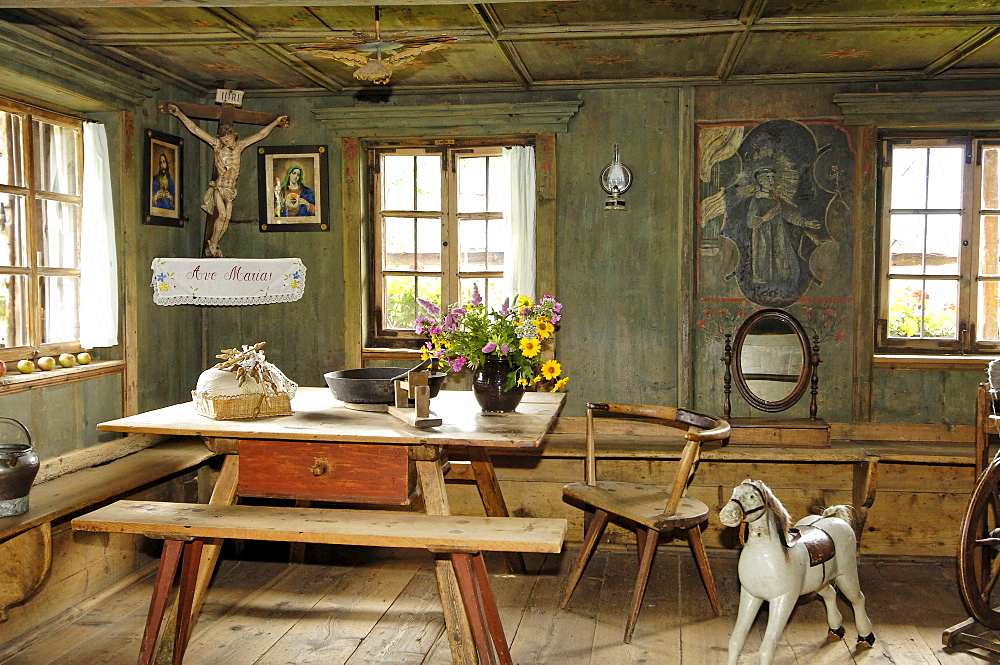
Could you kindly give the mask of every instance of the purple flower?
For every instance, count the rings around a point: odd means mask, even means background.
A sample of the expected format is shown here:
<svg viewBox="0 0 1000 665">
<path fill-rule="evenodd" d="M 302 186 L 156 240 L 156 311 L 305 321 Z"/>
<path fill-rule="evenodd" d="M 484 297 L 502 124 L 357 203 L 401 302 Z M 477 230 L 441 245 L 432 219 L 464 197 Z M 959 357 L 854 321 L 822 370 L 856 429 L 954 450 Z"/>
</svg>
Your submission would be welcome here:
<svg viewBox="0 0 1000 665">
<path fill-rule="evenodd" d="M 508 355 L 510 352 L 510 348 L 509 344 L 505 343 L 503 343 L 500 347 L 500 351 L 502 355 Z"/>
<path fill-rule="evenodd" d="M 479 291 L 478 287 L 475 282 L 473 285 L 473 291 L 470 303 L 473 306 L 478 306 L 482 304 L 482 298 Z"/>
<path fill-rule="evenodd" d="M 421 298 L 417 298 L 417 302 L 429 313 L 435 316 L 439 315 L 441 310 L 438 306 L 431 302 Z"/>
<path fill-rule="evenodd" d="M 532 308 L 527 306 L 526 306 L 521 309 L 521 312 L 522 316 L 530 316 L 532 313 Z"/>
<path fill-rule="evenodd" d="M 510 301 L 509 297 L 504 300 L 500 310 L 499 311 L 500 316 L 507 316 L 510 312 L 509 307 Z"/>
<path fill-rule="evenodd" d="M 443 330 L 440 326 L 436 326 L 429 328 L 428 331 L 431 335 L 438 335 L 442 334 Z"/>
<path fill-rule="evenodd" d="M 465 309 L 460 307 L 456 307 L 451 310 L 451 314 L 452 314 L 456 316 L 460 316 L 465 314 Z"/>
<path fill-rule="evenodd" d="M 467 362 L 466 358 L 462 356 L 458 356 L 453 358 L 448 361 L 450 365 L 453 372 L 460 372 L 463 368 Z"/>
<path fill-rule="evenodd" d="M 455 325 L 456 319 L 451 313 L 445 316 L 442 327 L 446 329 L 451 328 Z"/>
<path fill-rule="evenodd" d="M 481 349 L 483 353 L 488 354 L 493 352 L 497 347 L 497 343 L 490 341 Z"/>
<path fill-rule="evenodd" d="M 562 304 L 558 302 L 556 302 L 553 306 L 553 311 L 558 312 L 560 312 L 562 308 Z"/>
<path fill-rule="evenodd" d="M 551 323 L 556 324 L 554 323 L 558 323 L 561 319 L 561 315 L 557 313 L 556 313 L 552 315 L 551 319 Z"/>
</svg>

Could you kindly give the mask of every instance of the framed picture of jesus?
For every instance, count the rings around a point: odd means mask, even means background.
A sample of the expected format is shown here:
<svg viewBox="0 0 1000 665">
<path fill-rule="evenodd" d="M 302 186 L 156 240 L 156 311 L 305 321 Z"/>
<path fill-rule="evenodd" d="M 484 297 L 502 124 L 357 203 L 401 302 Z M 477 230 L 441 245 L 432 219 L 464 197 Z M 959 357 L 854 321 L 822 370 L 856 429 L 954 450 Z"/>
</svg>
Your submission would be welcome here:
<svg viewBox="0 0 1000 665">
<path fill-rule="evenodd" d="M 186 220 L 183 207 L 183 139 L 147 128 L 145 145 L 143 186 L 144 192 L 143 224 L 182 227 Z"/>
<path fill-rule="evenodd" d="M 259 210 L 261 231 L 329 231 L 329 208 L 325 199 L 329 189 L 327 146 L 263 146 L 258 148 Z"/>
</svg>

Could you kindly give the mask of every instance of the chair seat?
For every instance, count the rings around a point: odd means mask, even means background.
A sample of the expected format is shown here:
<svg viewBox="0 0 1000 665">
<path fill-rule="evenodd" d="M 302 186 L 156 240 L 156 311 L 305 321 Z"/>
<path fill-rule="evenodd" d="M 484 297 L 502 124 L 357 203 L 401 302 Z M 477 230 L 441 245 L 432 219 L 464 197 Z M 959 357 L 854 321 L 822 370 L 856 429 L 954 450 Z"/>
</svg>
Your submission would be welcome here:
<svg viewBox="0 0 1000 665">
<path fill-rule="evenodd" d="M 669 492 L 658 487 L 624 482 L 597 481 L 595 486 L 590 486 L 585 483 L 574 483 L 564 486 L 563 491 L 564 495 L 578 500 L 612 514 L 621 516 L 640 524 L 661 531 L 677 528 L 687 529 L 706 521 L 709 511 L 708 506 L 699 500 L 686 496 L 681 499 L 675 514 L 670 516 L 662 514 L 669 498 Z"/>
</svg>

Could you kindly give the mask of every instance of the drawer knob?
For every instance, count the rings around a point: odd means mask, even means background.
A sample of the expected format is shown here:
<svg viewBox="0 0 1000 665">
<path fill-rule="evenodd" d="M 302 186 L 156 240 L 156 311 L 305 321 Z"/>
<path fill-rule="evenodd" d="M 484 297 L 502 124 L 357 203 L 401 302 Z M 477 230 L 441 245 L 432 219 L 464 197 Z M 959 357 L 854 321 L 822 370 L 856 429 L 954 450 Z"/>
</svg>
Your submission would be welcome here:
<svg viewBox="0 0 1000 665">
<path fill-rule="evenodd" d="M 328 464 L 324 461 L 318 461 L 311 469 L 312 474 L 317 477 L 321 476 L 328 472 L 329 470 Z"/>
</svg>

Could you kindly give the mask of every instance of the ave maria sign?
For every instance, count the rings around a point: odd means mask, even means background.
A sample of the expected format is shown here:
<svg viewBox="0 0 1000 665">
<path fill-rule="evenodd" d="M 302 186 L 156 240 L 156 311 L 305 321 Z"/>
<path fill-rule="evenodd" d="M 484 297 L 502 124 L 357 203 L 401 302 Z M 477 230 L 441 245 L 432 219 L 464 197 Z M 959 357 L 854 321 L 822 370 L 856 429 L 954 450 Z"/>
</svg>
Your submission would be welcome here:
<svg viewBox="0 0 1000 665">
<path fill-rule="evenodd" d="M 153 297 L 154 303 L 166 306 L 184 304 L 209 305 L 248 305 L 295 301 L 300 299 L 304 291 L 306 269 L 299 258 L 264 259 L 205 258 L 155 258 L 151 264 Z"/>
</svg>

